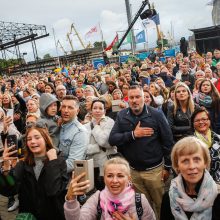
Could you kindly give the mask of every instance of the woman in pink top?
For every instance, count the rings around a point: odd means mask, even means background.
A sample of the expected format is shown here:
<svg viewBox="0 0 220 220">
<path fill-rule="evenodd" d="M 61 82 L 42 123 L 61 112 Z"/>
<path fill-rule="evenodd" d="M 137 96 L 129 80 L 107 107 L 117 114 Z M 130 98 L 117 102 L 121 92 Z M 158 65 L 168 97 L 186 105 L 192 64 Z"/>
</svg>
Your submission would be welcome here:
<svg viewBox="0 0 220 220">
<path fill-rule="evenodd" d="M 137 208 L 137 195 L 131 185 L 130 180 L 130 170 L 128 162 L 121 158 L 117 157 L 106 161 L 104 168 L 104 175 L 105 189 L 101 191 L 98 191 L 90 197 L 84 205 L 80 209 L 80 205 L 76 198 L 76 196 L 84 194 L 86 190 L 89 186 L 89 182 L 88 180 L 81 182 L 79 181 L 86 175 L 84 173 L 72 179 L 66 197 L 66 201 L 64 205 L 64 211 L 66 220 L 75 220 L 73 219 L 82 220 L 94 220 L 98 219 L 105 220 L 109 220 L 113 219 L 120 220 L 120 219 L 133 220 L 139 219 L 140 220 L 156 220 L 155 215 L 146 198 L 143 194 L 140 194 L 142 210 L 141 214 L 135 210 L 140 210 L 140 201 Z"/>
</svg>

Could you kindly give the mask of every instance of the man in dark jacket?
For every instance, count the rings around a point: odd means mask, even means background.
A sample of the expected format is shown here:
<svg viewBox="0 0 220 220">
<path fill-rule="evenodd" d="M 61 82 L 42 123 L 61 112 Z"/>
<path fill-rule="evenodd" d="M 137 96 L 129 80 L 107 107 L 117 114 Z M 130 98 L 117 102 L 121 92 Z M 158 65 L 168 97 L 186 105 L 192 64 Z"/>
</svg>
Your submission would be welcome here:
<svg viewBox="0 0 220 220">
<path fill-rule="evenodd" d="M 114 126 L 110 134 L 109 142 L 112 146 L 116 145 L 118 147 L 118 151 L 128 160 L 131 168 L 131 174 L 133 183 L 137 190 L 145 194 L 151 204 L 153 202 L 156 208 L 156 213 L 159 217 L 161 203 L 164 190 L 164 184 L 162 180 L 166 180 L 169 175 L 169 170 L 171 166 L 170 154 L 173 144 L 172 133 L 166 120 L 162 113 L 151 107 L 144 105 L 144 96 L 142 88 L 135 86 L 131 86 L 128 94 L 129 108 L 119 112 Z"/>
</svg>

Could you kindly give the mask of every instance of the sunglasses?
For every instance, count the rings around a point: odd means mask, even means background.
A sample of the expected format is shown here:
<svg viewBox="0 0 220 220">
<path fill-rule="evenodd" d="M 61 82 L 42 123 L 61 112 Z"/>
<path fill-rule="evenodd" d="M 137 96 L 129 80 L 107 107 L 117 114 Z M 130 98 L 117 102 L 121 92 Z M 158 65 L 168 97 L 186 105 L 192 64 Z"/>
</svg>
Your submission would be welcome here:
<svg viewBox="0 0 220 220">
<path fill-rule="evenodd" d="M 26 125 L 26 129 L 29 129 L 34 127 L 48 129 L 48 127 L 47 123 L 43 122 L 27 122 Z"/>
</svg>

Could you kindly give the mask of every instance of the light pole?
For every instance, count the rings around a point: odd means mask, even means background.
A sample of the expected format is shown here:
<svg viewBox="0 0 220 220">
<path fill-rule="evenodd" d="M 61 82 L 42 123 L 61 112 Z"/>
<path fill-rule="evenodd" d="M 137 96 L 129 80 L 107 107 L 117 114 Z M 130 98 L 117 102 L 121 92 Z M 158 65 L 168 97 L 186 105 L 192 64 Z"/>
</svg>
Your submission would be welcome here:
<svg viewBox="0 0 220 220">
<path fill-rule="evenodd" d="M 128 24 L 129 27 L 132 21 L 131 9 L 129 0 L 125 0 L 126 9 Z M 135 44 L 134 31 L 132 27 L 131 32 L 131 45 L 132 53 L 135 54 L 136 45 Z"/>
</svg>

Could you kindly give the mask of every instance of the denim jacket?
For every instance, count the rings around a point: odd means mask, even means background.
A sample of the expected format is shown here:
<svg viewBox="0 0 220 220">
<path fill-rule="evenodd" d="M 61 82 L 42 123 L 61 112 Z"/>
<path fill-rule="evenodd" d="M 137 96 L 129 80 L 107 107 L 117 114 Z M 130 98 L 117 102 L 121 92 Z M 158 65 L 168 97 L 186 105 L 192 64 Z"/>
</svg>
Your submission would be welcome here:
<svg viewBox="0 0 220 220">
<path fill-rule="evenodd" d="M 89 142 L 89 135 L 87 131 L 83 125 L 75 118 L 70 122 L 66 124 L 61 125 L 60 137 L 60 141 L 59 148 L 62 152 L 64 157 L 65 157 L 67 165 L 67 172 L 69 172 L 73 171 L 74 167 L 74 160 L 80 160 L 85 159 L 85 154 L 87 146 Z"/>
</svg>

